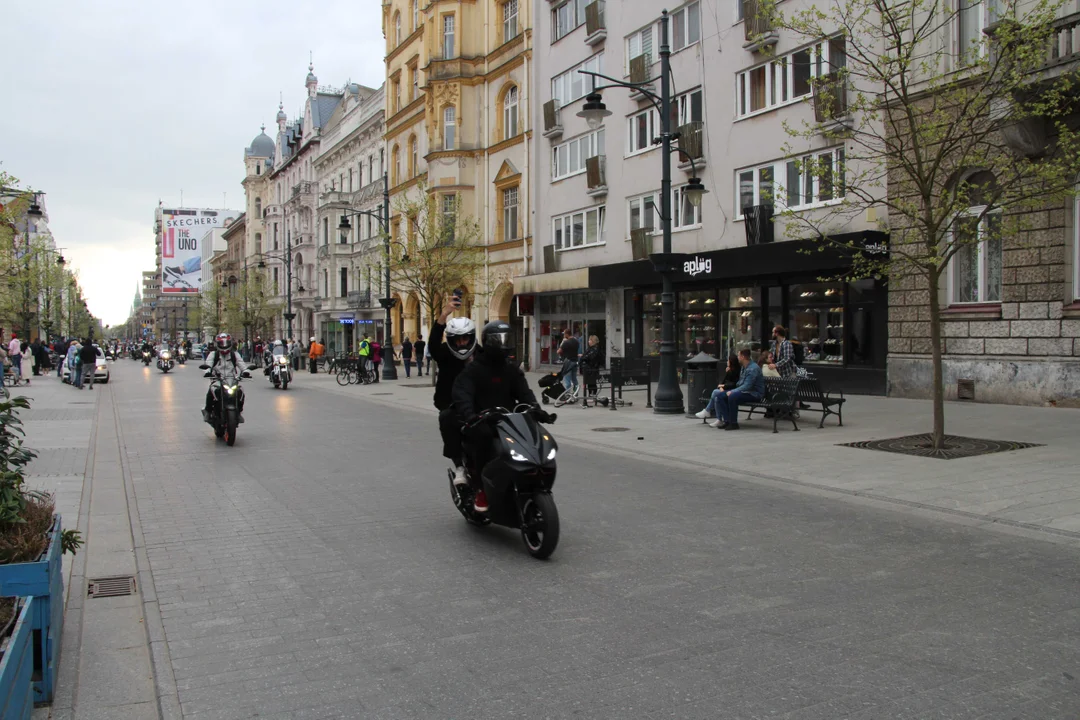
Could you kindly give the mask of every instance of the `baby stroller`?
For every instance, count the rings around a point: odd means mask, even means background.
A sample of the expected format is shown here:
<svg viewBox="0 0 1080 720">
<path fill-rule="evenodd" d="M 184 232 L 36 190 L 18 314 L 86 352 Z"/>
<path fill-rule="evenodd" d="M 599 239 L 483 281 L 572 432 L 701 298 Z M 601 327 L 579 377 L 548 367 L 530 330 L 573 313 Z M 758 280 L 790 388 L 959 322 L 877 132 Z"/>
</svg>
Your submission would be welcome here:
<svg viewBox="0 0 1080 720">
<path fill-rule="evenodd" d="M 567 392 L 563 386 L 562 380 L 565 375 L 565 368 L 557 372 L 548 374 L 541 378 L 538 383 L 542 390 L 541 395 L 541 400 L 543 404 L 559 401 L 562 395 Z"/>
</svg>

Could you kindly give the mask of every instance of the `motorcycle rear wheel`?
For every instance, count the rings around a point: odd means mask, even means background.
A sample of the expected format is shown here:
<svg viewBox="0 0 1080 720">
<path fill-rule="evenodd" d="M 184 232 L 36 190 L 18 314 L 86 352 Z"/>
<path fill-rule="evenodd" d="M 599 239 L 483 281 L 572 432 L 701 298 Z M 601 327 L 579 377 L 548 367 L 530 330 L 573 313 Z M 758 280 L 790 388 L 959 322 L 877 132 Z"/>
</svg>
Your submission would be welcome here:
<svg viewBox="0 0 1080 720">
<path fill-rule="evenodd" d="M 530 555 L 538 559 L 546 559 L 555 551 L 559 538 L 559 516 L 552 495 L 544 493 L 535 495 L 525 500 L 522 509 L 524 523 L 521 529 L 522 538 Z"/>
</svg>

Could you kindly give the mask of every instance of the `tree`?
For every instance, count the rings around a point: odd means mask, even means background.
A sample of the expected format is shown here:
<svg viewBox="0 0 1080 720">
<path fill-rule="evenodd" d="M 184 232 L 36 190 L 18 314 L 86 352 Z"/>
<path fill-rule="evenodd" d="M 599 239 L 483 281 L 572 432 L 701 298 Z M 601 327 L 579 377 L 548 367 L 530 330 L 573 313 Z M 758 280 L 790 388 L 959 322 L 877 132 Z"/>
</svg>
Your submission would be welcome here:
<svg viewBox="0 0 1080 720">
<path fill-rule="evenodd" d="M 226 326 L 228 318 L 228 290 L 213 280 L 202 288 L 197 306 L 189 317 L 189 326 L 201 328 L 204 336 L 216 336 Z"/>
<path fill-rule="evenodd" d="M 437 316 L 444 300 L 453 289 L 459 287 L 475 288 L 486 259 L 486 252 L 482 245 L 483 233 L 475 219 L 462 215 L 460 199 L 456 196 L 430 193 L 422 182 L 416 190 L 415 198 L 403 197 L 395 208 L 405 236 L 403 242 L 399 231 L 391 241 L 389 258 L 383 257 L 391 272 L 393 286 L 405 293 L 415 293 L 428 318 Z"/>
<path fill-rule="evenodd" d="M 247 279 L 238 284 L 236 292 L 229 297 L 227 302 L 228 326 L 234 329 L 240 328 L 240 334 L 246 325 L 252 340 L 257 335 L 269 340 L 273 327 L 273 320 L 281 311 L 281 305 L 275 298 L 264 274 L 260 272 L 249 272 Z"/>
<path fill-rule="evenodd" d="M 1055 38 L 1053 25 L 1060 3 L 1047 0 L 998 0 L 999 20 L 958 49 L 943 43 L 960 25 L 979 18 L 981 3 L 957 3 L 959 12 L 943 0 L 829 0 L 828 9 L 813 8 L 780 14 L 773 1 L 761 4 L 761 11 L 773 25 L 796 34 L 798 41 L 829 47 L 829 61 L 811 82 L 816 122 L 785 126 L 791 138 L 844 145 L 843 163 L 799 160 L 798 175 L 835 189 L 844 198 L 826 209 L 811 212 L 781 211 L 789 235 L 816 235 L 823 245 L 841 249 L 854 258 L 852 276 L 887 275 L 893 287 L 912 292 L 929 311 L 917 319 L 929 325 L 929 350 L 932 360 L 933 446 L 941 449 L 945 438 L 941 296 L 950 262 L 963 260 L 981 243 L 1023 247 L 1028 214 L 1073 195 L 1080 162 L 1078 137 L 1068 121 L 1075 105 L 1072 75 L 1047 72 L 1045 63 Z M 855 244 L 833 238 L 855 218 L 874 216 L 890 236 L 888 258 L 874 257 Z M 785 149 L 791 158 L 798 156 L 791 144 Z M 789 190 L 780 186 L 778 205 Z"/>
</svg>

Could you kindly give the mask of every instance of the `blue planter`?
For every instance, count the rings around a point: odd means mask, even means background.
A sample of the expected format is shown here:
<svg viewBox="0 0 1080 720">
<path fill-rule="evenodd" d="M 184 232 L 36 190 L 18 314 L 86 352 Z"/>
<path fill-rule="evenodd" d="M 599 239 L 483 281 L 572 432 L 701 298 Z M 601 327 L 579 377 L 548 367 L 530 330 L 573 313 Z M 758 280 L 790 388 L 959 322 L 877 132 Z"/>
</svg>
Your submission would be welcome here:
<svg viewBox="0 0 1080 720">
<path fill-rule="evenodd" d="M 34 703 L 33 675 L 34 671 L 34 651 L 32 619 L 35 612 L 35 599 L 31 598 L 17 609 L 18 617 L 0 664 L 0 718 L 7 720 L 30 720 Z"/>
<path fill-rule="evenodd" d="M 57 513 L 50 534 L 50 543 L 42 557 L 35 562 L 0 565 L 0 596 L 28 598 L 20 615 L 19 624 L 26 620 L 32 663 L 32 703 L 50 702 L 53 698 L 59 661 L 63 619 L 63 579 L 62 574 L 61 517 Z M 21 698 L 24 689 L 19 686 L 10 686 L 5 683 L 22 678 L 21 674 L 13 671 L 8 678 L 9 657 L 15 662 L 10 646 L 0 665 L 0 708 L 9 692 Z M 0 717 L 7 719 L 9 714 L 0 712 Z M 16 625 L 15 634 L 20 631 Z M 16 714 L 9 717 L 22 717 Z"/>
</svg>

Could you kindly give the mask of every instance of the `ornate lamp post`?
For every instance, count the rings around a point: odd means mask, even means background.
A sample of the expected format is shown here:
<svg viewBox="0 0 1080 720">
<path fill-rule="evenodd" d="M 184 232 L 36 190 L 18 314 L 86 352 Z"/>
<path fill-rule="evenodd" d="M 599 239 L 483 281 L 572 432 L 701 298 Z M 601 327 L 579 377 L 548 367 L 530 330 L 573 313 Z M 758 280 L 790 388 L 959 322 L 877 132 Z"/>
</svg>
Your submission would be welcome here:
<svg viewBox="0 0 1080 720">
<path fill-rule="evenodd" d="M 293 278 L 291 264 L 291 237 L 287 235 L 285 254 L 262 253 L 256 266 L 260 269 L 267 268 L 265 258 L 283 261 L 286 267 L 286 288 L 287 304 L 284 316 L 287 323 L 287 339 L 293 338 L 293 329 L 292 322 L 296 316 L 292 309 L 292 284 Z M 299 278 L 295 278 L 298 282 L 298 292 L 304 292 L 305 290 Z"/>
<path fill-rule="evenodd" d="M 670 50 L 668 43 L 669 15 L 664 9 L 660 22 L 661 91 L 659 95 L 652 91 L 648 83 L 626 82 L 597 73 L 586 71 L 580 73 L 604 80 L 611 84 L 594 87 L 578 116 L 584 118 L 592 129 L 598 128 L 606 117 L 612 114 L 605 106 L 600 91 L 612 87 L 620 87 L 641 93 L 649 99 L 660 114 L 661 132 L 659 139 L 662 149 L 661 204 L 659 214 L 662 222 L 663 242 L 662 253 L 651 255 L 651 259 L 662 280 L 662 324 L 659 380 L 654 398 L 654 412 L 665 414 L 680 414 L 684 412 L 683 397 L 678 381 L 676 360 L 673 274 L 675 264 L 672 255 L 671 156 L 674 151 L 671 141 L 678 139 L 678 133 L 673 131 L 671 115 Z M 699 206 L 706 190 L 698 177 L 693 177 L 684 190 L 687 199 L 695 206 Z"/>
</svg>

